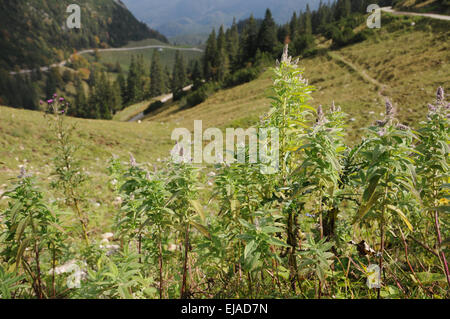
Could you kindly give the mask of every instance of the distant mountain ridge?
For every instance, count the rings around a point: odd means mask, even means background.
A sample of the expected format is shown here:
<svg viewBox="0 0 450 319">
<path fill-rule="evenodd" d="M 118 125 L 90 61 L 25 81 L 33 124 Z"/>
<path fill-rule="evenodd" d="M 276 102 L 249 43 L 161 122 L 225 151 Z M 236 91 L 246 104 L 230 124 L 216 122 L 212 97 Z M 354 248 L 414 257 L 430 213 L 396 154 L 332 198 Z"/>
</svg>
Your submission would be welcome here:
<svg viewBox="0 0 450 319">
<path fill-rule="evenodd" d="M 75 49 L 79 50 L 90 48 L 119 47 L 130 41 L 137 41 L 149 38 L 154 38 L 167 43 L 166 38 L 158 32 L 149 28 L 145 23 L 139 22 L 120 0 L 86 0 L 82 1 L 66 0 L 25 0 L 7 1 L 1 0 L 0 5 L 0 19 L 2 26 L 0 30 L 0 69 L 8 70 L 21 69 L 33 69 L 40 66 L 49 65 L 68 57 Z M 69 15 L 66 10 L 70 4 L 79 4 L 81 11 L 81 29 L 67 29 L 66 22 Z"/>
<path fill-rule="evenodd" d="M 145 22 L 151 27 L 156 29 L 168 37 L 173 37 L 188 34 L 206 34 L 210 32 L 213 27 L 218 27 L 223 24 L 229 26 L 232 22 L 234 16 L 238 20 L 248 18 L 252 12 L 257 18 L 263 18 L 266 8 L 270 8 L 276 21 L 279 23 L 287 22 L 291 17 L 293 12 L 301 10 L 306 8 L 308 2 L 312 10 L 319 6 L 319 0 L 248 0 L 244 1 L 240 0 L 123 0 L 128 9 L 135 14 L 137 18 Z"/>
</svg>

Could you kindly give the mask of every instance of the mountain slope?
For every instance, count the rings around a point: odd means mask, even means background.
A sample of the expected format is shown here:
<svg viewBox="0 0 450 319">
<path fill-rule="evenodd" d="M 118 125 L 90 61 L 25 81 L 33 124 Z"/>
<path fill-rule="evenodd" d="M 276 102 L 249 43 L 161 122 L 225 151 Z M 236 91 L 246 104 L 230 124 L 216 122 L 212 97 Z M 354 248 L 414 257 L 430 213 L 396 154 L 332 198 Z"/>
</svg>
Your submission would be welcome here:
<svg viewBox="0 0 450 319">
<path fill-rule="evenodd" d="M 361 127 L 365 127 L 381 117 L 380 113 L 384 112 L 385 99 L 389 98 L 398 108 L 399 118 L 407 125 L 416 125 L 427 113 L 427 103 L 431 102 L 437 88 L 441 85 L 448 93 L 450 80 L 450 58 L 448 51 L 449 22 L 429 19 L 423 17 L 395 16 L 385 13 L 383 20 L 386 25 L 378 31 L 376 36 L 365 41 L 317 56 L 302 59 L 301 64 L 305 69 L 305 76 L 316 89 L 311 105 L 317 108 L 320 105 L 329 106 L 334 100 L 348 115 L 349 139 L 354 140 L 362 134 Z M 256 80 L 231 89 L 219 91 L 203 103 L 191 109 L 181 109 L 179 104 L 170 104 L 147 117 L 147 121 L 167 122 L 191 129 L 195 120 L 203 120 L 203 127 L 218 127 L 223 128 L 229 125 L 243 127 L 257 122 L 260 115 L 269 110 L 270 102 L 266 97 L 270 94 L 271 74 L 268 70 Z"/>
<path fill-rule="evenodd" d="M 270 8 L 276 21 L 280 23 L 288 21 L 291 17 L 293 12 L 305 9 L 307 3 L 310 3 L 311 9 L 316 8 L 320 1 L 296 0 L 249 0 L 245 1 L 239 0 L 151 0 L 144 1 L 140 0 L 123 0 L 129 9 L 141 20 L 169 37 L 185 34 L 194 34 L 209 33 L 212 27 L 218 27 L 223 24 L 229 26 L 232 22 L 234 16 L 238 20 L 246 18 L 252 13 L 259 18 L 264 17 L 265 8 Z"/>
<path fill-rule="evenodd" d="M 449 22 L 417 17 L 390 17 L 386 14 L 385 22 L 388 18 L 393 20 L 380 29 L 377 37 L 325 54 L 303 59 L 301 63 L 305 69 L 305 76 L 316 89 L 310 104 L 315 108 L 322 104 L 326 109 L 334 100 L 348 115 L 348 127 L 346 132 L 352 142 L 363 134 L 362 128 L 383 117 L 385 98 L 389 97 L 398 109 L 400 120 L 404 123 L 414 126 L 427 115 L 427 103 L 433 102 L 437 87 L 442 85 L 446 92 L 450 92 L 450 59 L 448 51 Z M 169 104 L 157 113 L 153 113 L 141 123 L 123 123 L 116 121 L 69 119 L 70 123 L 77 124 L 77 141 L 83 145 L 81 157 L 84 165 L 99 187 L 90 191 L 92 199 L 99 202 L 103 199 L 111 200 L 112 194 L 107 186 L 107 173 L 103 165 L 113 153 L 124 159 L 128 159 L 128 152 L 135 154 L 139 162 L 154 162 L 159 158 L 167 157 L 174 143 L 170 139 L 172 130 L 176 127 L 192 128 L 194 120 L 203 120 L 203 128 L 214 127 L 247 127 L 257 122 L 260 116 L 270 108 L 271 71 L 267 70 L 257 80 L 226 90 L 219 91 L 202 104 L 190 109 L 180 110 L 179 103 Z M 25 164 L 34 172 L 46 177 L 51 169 L 46 165 L 53 156 L 48 148 L 49 134 L 43 113 L 0 107 L 0 193 L 5 189 L 7 180 L 19 174 L 19 165 Z M 125 109 L 124 120 L 146 108 L 145 102 Z"/>
<path fill-rule="evenodd" d="M 14 68 L 27 69 L 32 69 L 38 66 L 48 65 L 66 58 L 76 49 L 126 45 L 127 41 L 154 38 L 166 42 L 165 37 L 138 21 L 126 8 L 121 1 L 107 0 L 86 0 L 80 3 L 81 13 L 81 29 L 67 29 L 66 21 L 70 14 L 65 12 L 68 5 L 74 2 L 71 0 L 20 0 L 16 1 L 0 1 L 0 20 L 2 24 L 0 42 L 0 69 L 10 70 Z"/>
</svg>

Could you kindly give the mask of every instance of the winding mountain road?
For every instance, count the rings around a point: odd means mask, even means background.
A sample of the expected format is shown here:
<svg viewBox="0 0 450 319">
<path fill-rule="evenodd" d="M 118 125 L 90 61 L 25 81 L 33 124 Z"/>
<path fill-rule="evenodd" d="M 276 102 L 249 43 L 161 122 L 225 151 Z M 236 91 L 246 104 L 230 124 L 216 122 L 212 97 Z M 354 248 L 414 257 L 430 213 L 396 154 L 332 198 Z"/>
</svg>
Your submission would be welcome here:
<svg viewBox="0 0 450 319">
<path fill-rule="evenodd" d="M 154 48 L 157 49 L 161 48 L 162 49 L 166 49 L 184 51 L 203 52 L 203 50 L 198 48 L 182 48 L 163 45 L 146 45 L 148 46 L 132 47 L 113 48 L 99 49 L 89 49 L 80 51 L 75 53 L 71 55 L 69 59 L 47 66 L 41 67 L 40 70 L 44 72 L 48 71 L 51 68 L 58 67 L 62 67 L 66 65 L 71 59 L 75 54 L 81 55 L 95 52 L 96 50 L 99 52 L 113 52 L 134 51 L 139 50 L 150 49 Z M 11 75 L 20 74 L 31 73 L 36 69 L 23 69 L 18 72 L 10 72 Z"/>
</svg>

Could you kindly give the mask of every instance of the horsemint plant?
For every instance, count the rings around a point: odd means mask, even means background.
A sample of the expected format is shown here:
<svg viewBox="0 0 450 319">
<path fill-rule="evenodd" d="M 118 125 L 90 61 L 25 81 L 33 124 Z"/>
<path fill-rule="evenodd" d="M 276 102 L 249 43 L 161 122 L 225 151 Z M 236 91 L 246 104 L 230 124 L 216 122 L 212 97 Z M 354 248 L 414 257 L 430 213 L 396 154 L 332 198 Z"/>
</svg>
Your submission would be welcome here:
<svg viewBox="0 0 450 319">
<path fill-rule="evenodd" d="M 59 225 L 59 219 L 55 212 L 51 211 L 44 203 L 42 193 L 34 187 L 33 177 L 22 168 L 19 178 L 13 189 L 2 195 L 10 198 L 8 207 L 4 213 L 6 229 L 2 233 L 0 239 L 5 246 L 1 253 L 3 259 L 7 261 L 7 266 L 18 271 L 22 269 L 26 276 L 26 280 L 30 285 L 36 297 L 40 299 L 51 297 L 56 295 L 55 286 L 55 279 L 54 275 L 49 276 L 49 273 L 45 271 L 44 260 L 51 260 L 51 269 L 50 274 L 54 274 L 56 260 L 62 241 L 62 231 Z"/>
<path fill-rule="evenodd" d="M 83 211 L 83 195 L 81 189 L 82 184 L 86 181 L 87 177 L 82 171 L 80 162 L 76 157 L 78 147 L 73 140 L 73 133 L 75 129 L 75 125 L 66 125 L 65 117 L 67 113 L 69 106 L 65 99 L 54 94 L 53 98 L 47 101 L 48 107 L 46 115 L 50 129 L 53 134 L 53 139 L 56 143 L 55 156 L 53 159 L 54 169 L 53 175 L 55 179 L 51 184 L 52 188 L 58 192 L 62 192 L 65 197 L 66 203 L 75 213 L 80 223 L 84 240 L 87 245 L 89 245 L 88 228 L 88 220 Z"/>
<path fill-rule="evenodd" d="M 139 256 L 139 262 L 142 263 L 142 256 L 144 256 L 144 261 L 153 264 L 158 264 L 159 284 L 159 295 L 162 299 L 164 295 L 163 243 L 166 243 L 170 234 L 162 230 L 170 226 L 170 219 L 167 217 L 174 212 L 167 208 L 172 193 L 166 190 L 166 186 L 162 177 L 158 172 L 152 173 L 138 166 L 134 157 L 130 154 L 130 166 L 128 170 L 124 172 L 122 176 L 117 176 L 120 180 L 119 189 L 123 198 L 123 203 L 121 208 L 124 214 L 118 214 L 118 219 L 116 225 L 119 235 L 125 242 L 137 238 L 137 249 Z M 122 171 L 120 163 L 117 159 L 113 159 L 110 168 L 111 173 Z"/>
<path fill-rule="evenodd" d="M 359 222 L 370 213 L 373 220 L 377 221 L 379 228 L 380 243 L 379 248 L 379 267 L 383 274 L 385 246 L 386 229 L 392 219 L 390 212 L 399 217 L 412 232 L 412 226 L 407 216 L 407 212 L 402 210 L 398 205 L 407 196 L 411 193 L 415 193 L 415 183 L 414 160 L 411 154 L 417 153 L 412 144 L 418 138 L 410 128 L 400 123 L 395 117 L 395 109 L 388 99 L 386 105 L 386 115 L 384 120 L 377 121 L 376 125 L 368 129 L 369 137 L 360 153 L 367 165 L 365 170 L 360 170 L 357 178 L 365 189 L 362 198 L 361 204 L 354 218 L 353 223 Z M 381 286 L 378 290 L 378 298 L 380 297 Z"/>
<path fill-rule="evenodd" d="M 420 177 L 418 187 L 426 215 L 431 215 L 436 233 L 438 254 L 449 288 L 450 288 L 450 275 L 448 265 L 444 251 L 443 240 L 441 233 L 440 216 L 445 216 L 449 211 L 448 201 L 449 197 L 449 155 L 450 151 L 448 143 L 450 138 L 449 117 L 450 103 L 445 102 L 445 94 L 443 88 L 439 86 L 435 105 L 429 104 L 429 113 L 427 117 L 427 121 L 421 123 L 419 131 L 421 142 L 416 148 L 420 153 L 417 157 L 417 172 Z"/>
<path fill-rule="evenodd" d="M 281 163 L 280 172 L 272 177 L 275 181 L 277 191 L 275 195 L 279 200 L 279 206 L 286 220 L 286 230 L 287 244 L 291 247 L 284 253 L 288 255 L 291 287 L 295 293 L 296 287 L 296 282 L 298 279 L 298 270 L 296 258 L 296 252 L 298 245 L 298 230 L 297 219 L 299 211 L 299 207 L 295 201 L 284 199 L 291 198 L 293 194 L 297 192 L 297 185 L 296 180 L 292 177 L 292 173 L 298 166 L 299 155 L 296 151 L 303 145 L 299 145 L 302 141 L 314 117 L 315 109 L 308 105 L 308 101 L 311 100 L 311 93 L 313 89 L 303 77 L 303 71 L 298 65 L 298 59 L 293 61 L 288 52 L 288 46 L 286 43 L 280 63 L 277 60 L 277 66 L 274 70 L 273 100 L 271 110 L 263 120 L 262 126 L 267 128 L 274 127 L 279 129 L 279 134 L 280 140 L 279 151 Z"/>
<path fill-rule="evenodd" d="M 292 173 L 297 185 L 301 185 L 297 190 L 297 199 L 305 208 L 306 206 L 318 215 L 319 223 L 319 232 L 321 240 L 325 238 L 330 241 L 334 237 L 339 204 L 337 195 L 340 193 L 340 179 L 343 173 L 344 168 L 342 164 L 343 152 L 347 149 L 343 142 L 344 114 L 333 104 L 330 111 L 326 115 L 320 105 L 317 111 L 317 117 L 316 124 L 304 135 L 297 152 L 301 152 L 301 165 Z M 319 276 L 319 284 L 317 297 L 320 297 L 325 278 L 324 272 L 316 272 Z M 326 219 L 326 226 L 324 230 L 324 216 Z M 304 256 L 306 252 L 302 252 L 299 256 Z M 327 245 L 329 249 L 333 246 Z M 309 243 L 314 243 L 313 239 Z"/>
</svg>

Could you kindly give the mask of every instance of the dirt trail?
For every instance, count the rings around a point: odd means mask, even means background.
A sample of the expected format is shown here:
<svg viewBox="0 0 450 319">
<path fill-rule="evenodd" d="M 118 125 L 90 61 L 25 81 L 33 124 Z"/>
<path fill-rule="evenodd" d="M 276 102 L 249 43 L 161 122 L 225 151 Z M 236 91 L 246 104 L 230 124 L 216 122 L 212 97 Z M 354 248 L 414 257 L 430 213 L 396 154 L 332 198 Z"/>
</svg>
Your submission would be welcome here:
<svg viewBox="0 0 450 319">
<path fill-rule="evenodd" d="M 389 7 L 385 7 L 381 8 L 382 11 L 394 14 L 395 15 L 400 15 L 419 16 L 426 17 L 435 19 L 444 20 L 450 21 L 450 16 L 446 15 L 437 14 L 429 13 L 422 13 L 410 12 L 398 11 L 394 10 L 390 5 Z"/>
<path fill-rule="evenodd" d="M 349 68 L 351 69 L 356 73 L 365 81 L 370 83 L 377 87 L 378 91 L 378 94 L 382 100 L 386 97 L 384 93 L 387 87 L 388 86 L 380 82 L 376 79 L 367 74 L 366 70 L 363 69 L 357 66 L 336 52 L 328 52 L 328 55 L 333 59 L 344 64 Z"/>
</svg>

